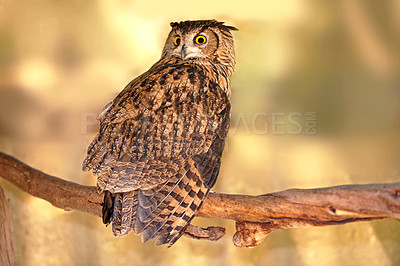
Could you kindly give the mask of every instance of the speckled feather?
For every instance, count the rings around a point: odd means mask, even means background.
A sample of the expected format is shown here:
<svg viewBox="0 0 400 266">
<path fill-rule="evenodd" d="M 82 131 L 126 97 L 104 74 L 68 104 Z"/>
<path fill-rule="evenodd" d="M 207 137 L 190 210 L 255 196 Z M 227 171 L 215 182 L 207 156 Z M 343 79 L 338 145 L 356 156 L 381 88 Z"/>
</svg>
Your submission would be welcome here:
<svg viewBox="0 0 400 266">
<path fill-rule="evenodd" d="M 126 87 L 100 115 L 100 130 L 88 149 L 88 154 L 83 164 L 83 169 L 91 171 L 98 176 L 98 191 L 106 191 L 103 212 L 103 223 L 113 223 L 113 231 L 116 236 L 127 234 L 132 231 L 142 235 L 143 242 L 158 237 L 156 244 L 174 244 L 182 234 L 186 227 L 198 212 L 210 189 L 214 185 L 219 172 L 222 153 L 229 127 L 230 111 L 230 76 L 233 71 L 234 59 L 234 51 L 221 52 L 217 49 L 213 55 L 218 58 L 195 60 L 187 60 L 174 56 L 164 56 L 145 73 L 132 81 Z M 235 29 L 215 21 L 185 22 L 170 25 L 174 28 L 184 28 L 188 31 L 196 30 L 215 27 L 215 32 L 220 33 L 221 37 L 231 36 L 229 30 Z M 225 42 L 220 42 L 221 47 L 233 49 L 233 40 L 232 47 L 226 47 Z"/>
</svg>

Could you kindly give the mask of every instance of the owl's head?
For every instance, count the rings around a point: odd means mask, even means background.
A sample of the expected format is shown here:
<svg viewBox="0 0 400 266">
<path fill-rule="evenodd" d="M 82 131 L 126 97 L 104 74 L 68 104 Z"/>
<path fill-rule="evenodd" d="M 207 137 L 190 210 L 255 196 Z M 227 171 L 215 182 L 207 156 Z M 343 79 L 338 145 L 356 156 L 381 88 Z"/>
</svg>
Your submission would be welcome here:
<svg viewBox="0 0 400 266">
<path fill-rule="evenodd" d="M 233 37 L 230 31 L 237 30 L 235 27 L 224 25 L 224 23 L 213 20 L 199 20 L 193 21 L 173 22 L 170 24 L 172 28 L 169 34 L 162 53 L 162 58 L 171 57 L 177 57 L 188 62 L 200 64 L 213 64 L 225 66 L 232 70 L 233 70 L 235 63 L 235 55 Z"/>
</svg>

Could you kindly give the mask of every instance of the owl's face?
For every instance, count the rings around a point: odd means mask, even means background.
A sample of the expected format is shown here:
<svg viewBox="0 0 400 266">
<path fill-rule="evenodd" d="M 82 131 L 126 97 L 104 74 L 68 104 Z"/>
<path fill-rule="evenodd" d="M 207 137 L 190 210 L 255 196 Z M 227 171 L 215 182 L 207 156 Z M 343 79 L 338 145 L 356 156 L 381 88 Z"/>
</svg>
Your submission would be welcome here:
<svg viewBox="0 0 400 266">
<path fill-rule="evenodd" d="M 208 29 L 203 30 L 199 28 L 200 29 L 193 30 L 189 32 L 186 32 L 179 29 L 173 29 L 170 33 L 166 42 L 164 49 L 168 56 L 173 56 L 178 57 L 185 61 L 192 59 L 198 59 L 211 58 L 217 50 L 218 42 L 218 36 L 212 30 Z"/>
<path fill-rule="evenodd" d="M 162 54 L 162 58 L 169 57 L 176 57 L 188 62 L 199 63 L 209 63 L 225 65 L 228 67 L 233 67 L 235 63 L 235 54 L 233 44 L 233 38 L 229 30 L 237 30 L 234 27 L 223 25 L 223 22 L 218 22 L 215 20 L 200 20 L 198 21 L 186 21 L 178 23 L 177 22 L 171 23 L 171 30 L 166 41 Z"/>
</svg>

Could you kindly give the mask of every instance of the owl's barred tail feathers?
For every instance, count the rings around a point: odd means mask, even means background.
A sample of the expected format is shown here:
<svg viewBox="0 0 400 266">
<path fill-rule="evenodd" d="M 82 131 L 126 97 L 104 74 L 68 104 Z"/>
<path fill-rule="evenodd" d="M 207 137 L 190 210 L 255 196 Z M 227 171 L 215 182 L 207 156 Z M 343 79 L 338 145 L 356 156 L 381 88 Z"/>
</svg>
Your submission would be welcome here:
<svg viewBox="0 0 400 266">
<path fill-rule="evenodd" d="M 135 226 L 136 212 L 138 202 L 135 193 L 138 193 L 134 191 L 123 193 L 117 193 L 113 195 L 110 192 L 106 191 L 104 199 L 103 214 L 103 222 L 108 225 L 112 220 L 112 229 L 115 236 L 122 236 L 128 234 L 133 230 Z M 113 204 L 112 209 L 108 209 L 109 204 L 106 203 L 111 200 L 109 199 L 113 199 Z"/>
<path fill-rule="evenodd" d="M 125 235 L 133 231 L 137 234 L 141 234 L 143 243 L 156 238 L 156 245 L 168 244 L 170 248 L 182 235 L 186 228 L 197 214 L 201 207 L 210 190 L 203 182 L 193 160 L 189 160 L 188 164 L 174 177 L 167 182 L 149 190 L 143 190 L 112 194 L 106 191 L 103 209 L 103 222 L 107 224 L 112 221 L 113 225 L 113 232 L 115 236 L 120 236 Z"/>
</svg>

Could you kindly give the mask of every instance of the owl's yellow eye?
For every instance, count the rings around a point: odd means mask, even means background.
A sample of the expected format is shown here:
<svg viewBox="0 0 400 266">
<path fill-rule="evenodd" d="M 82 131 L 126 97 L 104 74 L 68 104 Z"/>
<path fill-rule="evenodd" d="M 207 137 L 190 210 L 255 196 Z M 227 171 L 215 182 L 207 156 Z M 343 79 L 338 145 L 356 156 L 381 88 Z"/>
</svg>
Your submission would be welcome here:
<svg viewBox="0 0 400 266">
<path fill-rule="evenodd" d="M 181 39 L 179 36 L 175 36 L 174 40 L 173 41 L 173 42 L 175 46 L 179 46 Z"/>
<path fill-rule="evenodd" d="M 206 43 L 207 41 L 206 37 L 201 35 L 199 35 L 195 37 L 195 43 L 199 45 L 202 45 Z"/>
</svg>

